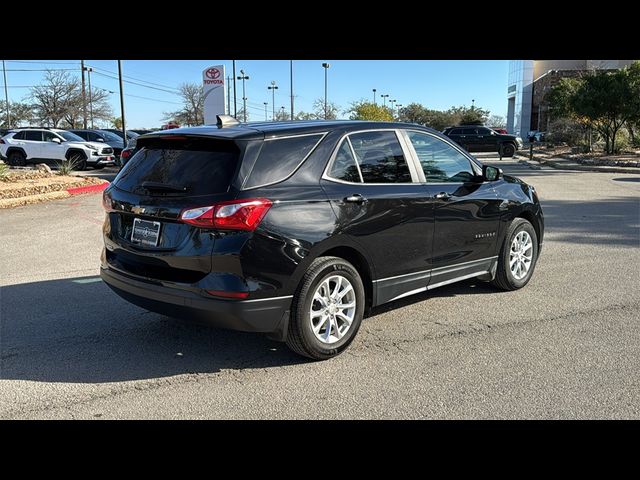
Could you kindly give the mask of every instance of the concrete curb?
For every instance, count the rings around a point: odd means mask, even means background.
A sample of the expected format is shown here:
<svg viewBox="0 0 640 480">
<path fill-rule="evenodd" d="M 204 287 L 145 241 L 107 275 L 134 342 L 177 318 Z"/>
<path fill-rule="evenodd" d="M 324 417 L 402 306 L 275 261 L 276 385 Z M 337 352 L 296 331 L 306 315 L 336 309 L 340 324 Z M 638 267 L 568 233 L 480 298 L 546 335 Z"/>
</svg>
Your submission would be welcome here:
<svg viewBox="0 0 640 480">
<path fill-rule="evenodd" d="M 551 168 L 562 170 L 585 171 L 593 172 L 614 173 L 640 174 L 640 167 L 627 167 L 584 165 L 573 163 L 568 164 L 561 162 L 547 160 L 534 156 L 533 159 L 540 164 L 533 164 L 528 158 L 519 160 L 519 163 L 528 165 L 530 168 L 538 170 L 543 166 L 547 166 Z"/>
</svg>

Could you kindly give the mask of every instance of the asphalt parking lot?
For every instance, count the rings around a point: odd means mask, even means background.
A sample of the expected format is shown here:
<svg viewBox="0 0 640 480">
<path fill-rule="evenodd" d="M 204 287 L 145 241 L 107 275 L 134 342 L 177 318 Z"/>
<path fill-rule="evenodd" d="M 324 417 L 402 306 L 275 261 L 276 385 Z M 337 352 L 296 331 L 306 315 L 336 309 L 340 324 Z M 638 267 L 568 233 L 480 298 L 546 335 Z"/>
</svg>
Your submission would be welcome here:
<svg viewBox="0 0 640 480">
<path fill-rule="evenodd" d="M 482 283 L 469 281 L 441 288 L 378 308 L 364 323 L 351 349 L 331 361 L 315 363 L 299 358 L 282 345 L 257 335 L 217 330 L 179 322 L 132 306 L 111 292 L 97 277 L 101 244 L 101 195 L 91 195 L 0 211 L 0 418 L 312 418 L 388 418 L 640 418 L 640 179 L 637 175 L 530 169 L 512 160 L 483 159 L 525 179 L 537 188 L 545 211 L 546 229 L 544 249 L 531 283 L 517 292 L 500 292 Z"/>
</svg>

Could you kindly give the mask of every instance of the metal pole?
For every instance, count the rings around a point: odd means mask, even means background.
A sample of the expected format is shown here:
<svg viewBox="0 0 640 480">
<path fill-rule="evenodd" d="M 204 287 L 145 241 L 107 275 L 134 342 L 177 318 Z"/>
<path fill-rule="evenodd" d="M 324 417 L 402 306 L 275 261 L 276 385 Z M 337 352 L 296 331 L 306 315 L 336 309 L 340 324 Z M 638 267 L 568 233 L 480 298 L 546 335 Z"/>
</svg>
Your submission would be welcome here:
<svg viewBox="0 0 640 480">
<path fill-rule="evenodd" d="M 377 105 L 376 100 L 376 93 L 377 89 L 374 88 L 373 91 L 374 106 L 376 106 Z"/>
<path fill-rule="evenodd" d="M 272 89 L 272 120 L 275 121 L 275 85 Z"/>
<path fill-rule="evenodd" d="M 89 67 L 87 70 L 88 76 L 89 97 L 90 116 L 91 128 L 92 130 L 94 127 L 93 113 L 92 104 L 92 97 L 91 80 L 91 76 L 92 68 Z"/>
<path fill-rule="evenodd" d="M 231 115 L 231 89 L 232 87 L 231 76 L 227 76 L 227 109 L 228 115 Z"/>
<path fill-rule="evenodd" d="M 265 121 L 268 121 L 267 112 L 268 102 L 263 102 L 265 109 Z"/>
<path fill-rule="evenodd" d="M 325 96 L 324 101 L 324 117 L 326 121 L 328 114 L 328 103 L 327 99 L 328 97 L 327 93 L 328 91 L 327 87 L 328 81 L 328 69 L 331 65 L 328 63 L 322 63 L 322 67 L 324 68 L 325 72 L 324 92 Z"/>
<path fill-rule="evenodd" d="M 237 118 L 237 108 L 236 87 L 236 64 L 234 59 L 233 62 L 233 76 L 234 96 L 234 118 Z"/>
<path fill-rule="evenodd" d="M 244 123 L 248 122 L 247 121 L 247 109 L 246 100 L 247 100 L 245 88 L 245 81 L 247 77 L 244 73 L 242 69 L 241 71 L 242 75 L 243 99 L 243 115 Z"/>
<path fill-rule="evenodd" d="M 291 101 L 291 119 L 293 122 L 294 118 L 294 100 L 293 79 L 293 60 L 290 60 L 290 81 Z"/>
<path fill-rule="evenodd" d="M 5 60 L 2 61 L 3 69 L 4 88 L 5 92 L 6 112 L 6 118 L 7 128 L 11 128 L 10 117 L 9 103 L 8 94 L 7 78 L 6 73 Z"/>
<path fill-rule="evenodd" d="M 121 60 L 118 60 L 118 73 L 119 79 L 120 95 L 121 115 L 122 125 L 122 129 L 125 147 L 128 143 L 126 132 L 125 112 L 124 105 L 124 101 L 123 84 L 121 64 Z"/>
<path fill-rule="evenodd" d="M 85 80 L 85 71 L 84 60 L 81 60 L 81 68 L 82 74 L 81 78 L 82 90 L 83 117 L 83 128 L 87 130 L 87 118 L 86 103 Z"/>
</svg>

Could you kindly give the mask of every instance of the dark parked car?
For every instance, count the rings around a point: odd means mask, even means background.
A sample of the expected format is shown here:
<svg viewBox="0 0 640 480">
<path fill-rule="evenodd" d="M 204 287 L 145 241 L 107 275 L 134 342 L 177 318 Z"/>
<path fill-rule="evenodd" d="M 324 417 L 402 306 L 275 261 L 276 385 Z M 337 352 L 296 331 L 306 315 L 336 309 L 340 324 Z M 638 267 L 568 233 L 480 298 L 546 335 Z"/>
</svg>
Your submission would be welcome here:
<svg viewBox="0 0 640 480">
<path fill-rule="evenodd" d="M 113 129 L 104 129 L 102 130 L 107 131 L 112 133 L 116 135 L 122 139 L 124 138 L 122 131 L 123 130 Z M 130 140 L 139 136 L 139 134 L 131 130 L 127 130 L 126 133 L 127 137 L 127 141 L 131 141 Z"/>
<path fill-rule="evenodd" d="M 514 135 L 506 134 L 501 134 L 487 127 L 471 125 L 451 127 L 444 130 L 443 133 L 470 152 L 499 152 L 502 148 L 502 155 L 508 157 L 514 156 L 517 150 L 523 147 L 522 139 Z"/>
<path fill-rule="evenodd" d="M 85 130 L 81 129 L 73 129 L 69 131 L 88 141 L 104 143 L 112 147 L 117 161 L 124 147 L 124 143 L 122 138 L 106 130 L 94 129 L 89 129 Z"/>
<path fill-rule="evenodd" d="M 121 168 L 133 157 L 138 150 L 137 143 L 137 136 L 128 142 L 127 147 L 122 150 L 119 160 L 119 164 Z"/>
<path fill-rule="evenodd" d="M 343 351 L 355 337 L 365 312 L 372 307 L 447 284 L 475 277 L 508 291 L 520 288 L 529 282 L 542 246 L 544 228 L 543 213 L 534 188 L 492 166 L 484 166 L 439 132 L 412 124 L 347 121 L 251 123 L 241 124 L 223 116 L 218 125 L 176 129 L 149 134 L 138 139 L 138 151 L 104 192 L 103 203 L 107 213 L 103 230 L 105 247 L 101 259 L 101 277 L 118 295 L 146 309 L 180 318 L 197 318 L 225 328 L 266 333 L 275 339 L 285 341 L 295 352 L 316 359 L 326 359 Z"/>
</svg>

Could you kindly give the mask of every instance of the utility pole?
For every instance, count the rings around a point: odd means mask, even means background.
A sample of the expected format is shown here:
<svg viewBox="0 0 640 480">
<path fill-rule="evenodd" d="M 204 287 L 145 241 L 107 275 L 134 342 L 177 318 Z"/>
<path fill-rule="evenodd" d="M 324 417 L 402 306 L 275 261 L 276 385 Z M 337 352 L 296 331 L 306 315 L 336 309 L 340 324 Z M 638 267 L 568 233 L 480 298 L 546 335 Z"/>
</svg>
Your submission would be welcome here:
<svg viewBox="0 0 640 480">
<path fill-rule="evenodd" d="M 6 73 L 5 60 L 2 61 L 3 69 L 4 88 L 5 92 L 6 112 L 6 120 L 7 128 L 11 128 L 10 118 L 9 105 L 8 93 L 7 78 Z"/>
<path fill-rule="evenodd" d="M 237 109 L 236 80 L 236 64 L 235 60 L 232 61 L 233 65 L 233 76 L 234 96 L 234 118 L 237 118 Z"/>
<path fill-rule="evenodd" d="M 293 60 L 290 60 L 290 80 L 291 100 L 291 119 L 293 122 L 294 118 L 294 100 L 293 79 Z"/>
<path fill-rule="evenodd" d="M 88 76 L 89 97 L 90 117 L 91 129 L 94 129 L 93 111 L 92 106 L 92 98 L 91 77 L 91 72 L 94 70 L 90 67 L 86 68 Z"/>
<path fill-rule="evenodd" d="M 81 68 L 82 74 L 81 78 L 82 90 L 83 117 L 83 128 L 87 130 L 87 118 L 86 103 L 85 80 L 85 71 L 84 60 L 81 60 Z"/>
<path fill-rule="evenodd" d="M 126 132 L 125 113 L 124 104 L 123 81 L 122 77 L 121 60 L 118 60 L 118 73 L 119 79 L 120 95 L 121 115 L 122 125 L 122 129 L 125 147 L 128 143 Z"/>
<path fill-rule="evenodd" d="M 322 67 L 323 67 L 325 72 L 324 81 L 324 117 L 326 121 L 328 114 L 327 106 L 328 102 L 328 94 L 327 96 L 328 88 L 327 89 L 328 81 L 328 69 L 330 68 L 330 64 L 328 63 L 322 63 Z"/>
<path fill-rule="evenodd" d="M 230 115 L 231 104 L 230 100 L 231 84 L 231 77 L 229 76 L 227 76 L 227 85 L 226 83 L 227 89 L 227 115 Z"/>
</svg>

